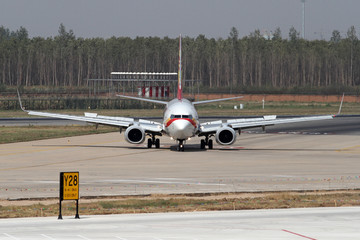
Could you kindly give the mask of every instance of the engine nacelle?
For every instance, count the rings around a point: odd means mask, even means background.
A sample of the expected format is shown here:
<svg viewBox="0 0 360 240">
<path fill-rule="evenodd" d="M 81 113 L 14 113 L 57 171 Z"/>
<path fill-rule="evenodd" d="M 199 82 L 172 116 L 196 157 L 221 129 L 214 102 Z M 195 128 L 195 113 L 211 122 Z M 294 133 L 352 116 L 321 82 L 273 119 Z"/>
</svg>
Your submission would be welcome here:
<svg viewBox="0 0 360 240">
<path fill-rule="evenodd" d="M 217 143 L 221 145 L 229 145 L 233 144 L 236 140 L 236 134 L 235 130 L 229 127 L 223 127 L 219 129 L 218 129 L 215 136 L 216 140 Z"/>
<path fill-rule="evenodd" d="M 145 138 L 145 131 L 139 126 L 132 126 L 128 128 L 127 128 L 125 132 L 125 139 L 130 143 L 135 144 L 139 144 L 144 142 Z"/>
</svg>

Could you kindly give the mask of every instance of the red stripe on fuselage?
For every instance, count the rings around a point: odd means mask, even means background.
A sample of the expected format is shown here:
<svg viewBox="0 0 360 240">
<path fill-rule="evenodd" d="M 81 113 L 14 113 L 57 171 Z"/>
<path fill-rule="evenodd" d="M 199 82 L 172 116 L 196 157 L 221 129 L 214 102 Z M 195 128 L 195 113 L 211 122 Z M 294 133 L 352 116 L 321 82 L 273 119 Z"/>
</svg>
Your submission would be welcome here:
<svg viewBox="0 0 360 240">
<path fill-rule="evenodd" d="M 166 122 L 166 127 L 170 126 L 174 121 L 179 120 L 185 120 L 189 121 L 196 129 L 196 122 L 191 119 L 187 118 L 175 118 L 173 119 L 172 119 Z"/>
</svg>

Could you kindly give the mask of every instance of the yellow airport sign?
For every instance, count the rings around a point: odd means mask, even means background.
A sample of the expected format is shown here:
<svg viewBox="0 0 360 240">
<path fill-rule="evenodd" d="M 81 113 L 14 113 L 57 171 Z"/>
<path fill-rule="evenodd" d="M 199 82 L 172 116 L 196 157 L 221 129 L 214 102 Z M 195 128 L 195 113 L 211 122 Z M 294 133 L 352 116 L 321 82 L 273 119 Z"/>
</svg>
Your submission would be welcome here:
<svg viewBox="0 0 360 240">
<path fill-rule="evenodd" d="M 58 219 L 62 219 L 62 215 L 61 202 L 64 200 L 76 200 L 76 213 L 75 218 L 79 218 L 78 208 L 79 192 L 79 172 L 60 172 L 60 186 L 59 211 L 59 215 Z"/>
<path fill-rule="evenodd" d="M 62 175 L 62 190 L 63 188 L 62 199 L 65 200 L 78 200 L 79 198 L 79 172 L 63 172 Z"/>
</svg>

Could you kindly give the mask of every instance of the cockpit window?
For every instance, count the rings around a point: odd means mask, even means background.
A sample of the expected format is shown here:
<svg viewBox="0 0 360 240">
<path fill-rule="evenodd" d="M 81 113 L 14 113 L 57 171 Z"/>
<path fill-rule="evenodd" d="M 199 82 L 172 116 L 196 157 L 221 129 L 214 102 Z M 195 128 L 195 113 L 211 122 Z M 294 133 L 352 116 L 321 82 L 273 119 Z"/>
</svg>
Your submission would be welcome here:
<svg viewBox="0 0 360 240">
<path fill-rule="evenodd" d="M 171 114 L 170 119 L 179 118 L 181 118 L 192 119 L 192 115 L 177 115 Z"/>
</svg>

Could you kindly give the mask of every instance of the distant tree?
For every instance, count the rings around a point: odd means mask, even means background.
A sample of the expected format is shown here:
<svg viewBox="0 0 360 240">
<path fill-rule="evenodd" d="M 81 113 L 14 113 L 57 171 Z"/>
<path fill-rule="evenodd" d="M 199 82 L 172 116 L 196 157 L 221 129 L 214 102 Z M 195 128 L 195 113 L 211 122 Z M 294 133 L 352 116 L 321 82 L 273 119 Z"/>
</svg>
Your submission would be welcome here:
<svg viewBox="0 0 360 240">
<path fill-rule="evenodd" d="M 339 43 L 341 40 L 341 35 L 339 31 L 338 30 L 334 30 L 332 33 L 332 36 L 330 40 L 332 43 Z"/>
<path fill-rule="evenodd" d="M 58 36 L 63 40 L 75 39 L 75 37 L 74 33 L 72 29 L 69 30 L 69 32 L 67 32 L 65 27 L 63 23 L 61 23 L 58 30 Z"/>
<path fill-rule="evenodd" d="M 9 29 L 4 27 L 5 26 L 0 26 L 0 41 L 5 40 L 10 38 L 10 31 Z"/>
<path fill-rule="evenodd" d="M 256 31 L 250 33 L 250 38 L 253 38 L 258 39 L 262 38 L 261 33 L 259 29 L 254 30 Z"/>
<path fill-rule="evenodd" d="M 347 33 L 347 37 L 350 41 L 354 41 L 358 40 L 358 38 L 356 34 L 356 30 L 354 26 L 352 26 L 348 29 Z"/>
<path fill-rule="evenodd" d="M 354 51 L 357 40 L 358 42 L 358 37 L 357 37 L 355 28 L 356 27 L 352 26 L 348 29 L 347 34 L 347 39 L 350 43 L 350 74 L 349 83 L 348 83 L 351 87 L 354 83 Z"/>
<path fill-rule="evenodd" d="M 234 27 L 232 27 L 229 36 L 230 34 L 230 38 L 234 41 L 237 41 L 238 39 L 238 30 Z"/>
<path fill-rule="evenodd" d="M 17 39 L 22 40 L 27 40 L 28 38 L 28 33 L 27 29 L 21 26 L 20 29 L 15 32 L 15 35 Z"/>
<path fill-rule="evenodd" d="M 295 41 L 299 39 L 300 33 L 292 26 L 289 31 L 289 37 L 290 41 Z"/>
<path fill-rule="evenodd" d="M 238 34 L 238 30 L 234 27 L 233 26 L 230 33 L 230 37 L 232 42 L 232 66 L 231 70 L 232 74 L 231 73 L 232 78 L 231 85 L 231 91 L 233 86 L 234 84 L 236 87 L 237 81 L 236 70 L 237 60 L 236 62 L 237 56 L 237 50 Z"/>
<path fill-rule="evenodd" d="M 282 40 L 282 35 L 280 27 L 277 27 L 274 32 L 273 35 L 272 41 L 273 40 Z"/>
</svg>

